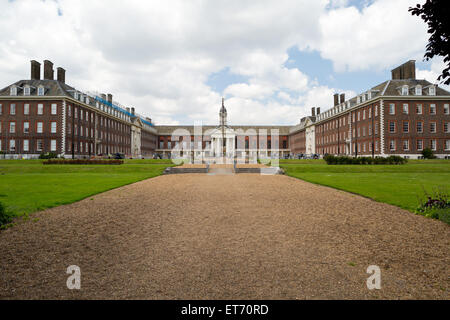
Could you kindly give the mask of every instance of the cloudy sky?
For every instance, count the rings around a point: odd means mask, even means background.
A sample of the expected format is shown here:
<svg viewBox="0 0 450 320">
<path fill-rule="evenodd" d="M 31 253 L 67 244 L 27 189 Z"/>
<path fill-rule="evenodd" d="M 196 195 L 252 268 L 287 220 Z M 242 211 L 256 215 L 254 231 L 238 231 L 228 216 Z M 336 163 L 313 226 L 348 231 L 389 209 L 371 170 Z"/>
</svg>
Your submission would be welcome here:
<svg viewBox="0 0 450 320">
<path fill-rule="evenodd" d="M 344 93 L 350 97 L 390 78 L 390 69 L 410 59 L 416 59 L 417 75 L 434 83 L 443 65 L 439 59 L 428 62 L 422 62 L 428 36 L 425 23 L 419 17 L 409 15 L 408 8 L 424 0 L 377 0 L 373 1 L 339 0 L 335 1 L 323 0 L 179 0 L 146 1 L 136 0 L 61 0 L 57 1 L 19 0 L 0 0 L 0 87 L 4 87 L 20 79 L 29 79 L 30 59 L 41 61 L 47 59 L 66 69 L 66 82 L 80 90 L 112 93 L 117 101 L 127 106 L 134 106 L 139 113 L 149 116 L 158 124 L 193 124 L 197 119 L 206 124 L 217 124 L 221 97 L 225 96 L 229 122 L 237 124 L 295 124 L 315 106 L 325 110 L 331 106 L 333 93 Z"/>
</svg>

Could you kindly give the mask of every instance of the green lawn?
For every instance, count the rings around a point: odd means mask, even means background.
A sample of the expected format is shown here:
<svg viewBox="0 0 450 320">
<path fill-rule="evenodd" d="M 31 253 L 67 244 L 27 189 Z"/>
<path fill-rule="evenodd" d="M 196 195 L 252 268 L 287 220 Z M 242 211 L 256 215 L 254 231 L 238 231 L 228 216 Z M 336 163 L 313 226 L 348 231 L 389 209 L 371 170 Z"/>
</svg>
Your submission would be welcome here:
<svg viewBox="0 0 450 320">
<path fill-rule="evenodd" d="M 160 175 L 165 168 L 173 164 L 168 160 L 125 160 L 124 165 L 43 165 L 41 160 L 0 160 L 0 201 L 6 206 L 8 210 L 16 215 L 21 215 L 48 208 L 77 201 L 98 193 L 138 181 Z"/>
<path fill-rule="evenodd" d="M 359 194 L 373 199 L 377 201 L 395 205 L 413 212 L 419 206 L 419 198 L 424 198 L 424 190 L 430 192 L 438 188 L 448 193 L 450 184 L 450 160 L 410 160 L 406 165 L 328 165 L 322 160 L 281 160 L 280 165 L 285 171 L 287 175 L 311 182 Z"/>
</svg>

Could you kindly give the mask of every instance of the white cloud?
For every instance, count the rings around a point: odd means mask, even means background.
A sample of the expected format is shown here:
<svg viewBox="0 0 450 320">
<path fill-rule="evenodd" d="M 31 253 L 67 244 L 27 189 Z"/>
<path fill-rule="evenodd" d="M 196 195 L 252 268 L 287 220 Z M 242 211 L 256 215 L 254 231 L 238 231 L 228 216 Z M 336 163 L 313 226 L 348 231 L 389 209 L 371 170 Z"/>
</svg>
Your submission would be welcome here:
<svg viewBox="0 0 450 320">
<path fill-rule="evenodd" d="M 119 0 L 97 1 L 80 0 L 40 1 L 29 0 L 15 1 L 0 0 L 0 84 L 6 85 L 29 76 L 29 60 L 50 60 L 67 70 L 66 81 L 79 89 L 113 93 L 115 99 L 162 124 L 192 123 L 200 119 L 209 124 L 217 123 L 221 97 L 223 93 L 229 98 L 226 102 L 230 119 L 236 123 L 270 124 L 279 123 L 293 124 L 302 116 L 308 114 L 311 106 L 320 106 L 323 110 L 331 105 L 333 92 L 342 90 L 317 83 L 301 70 L 284 66 L 289 59 L 287 49 L 296 46 L 301 49 L 318 50 L 324 58 L 332 60 L 337 70 L 383 69 L 423 54 L 426 39 L 424 22 L 406 12 L 410 1 L 395 1 L 379 0 L 360 11 L 347 5 L 347 0 L 319 1 L 300 0 L 258 1 L 242 0 L 150 1 L 130 0 L 125 3 Z M 233 74 L 244 76 L 248 79 L 246 83 L 232 83 L 223 92 L 215 92 L 207 83 L 209 75 L 227 69 Z"/>
<path fill-rule="evenodd" d="M 423 54 L 428 37 L 426 24 L 419 17 L 410 15 L 408 8 L 416 5 L 417 0 L 378 0 L 367 6 L 361 12 L 355 7 L 343 7 L 331 10 L 320 18 L 320 27 L 323 37 L 318 49 L 322 57 L 333 61 L 335 69 L 339 71 L 348 70 L 352 71 L 359 70 L 381 70 L 401 63 L 407 60 L 420 58 Z"/>
<path fill-rule="evenodd" d="M 450 92 L 450 85 L 439 84 L 442 82 L 437 80 L 439 76 L 445 68 L 446 66 L 442 58 L 434 58 L 431 63 L 431 69 L 429 70 L 425 70 L 417 69 L 416 72 L 416 78 L 419 79 L 424 79 L 429 81 L 429 82 L 438 84 L 441 87 Z"/>
</svg>

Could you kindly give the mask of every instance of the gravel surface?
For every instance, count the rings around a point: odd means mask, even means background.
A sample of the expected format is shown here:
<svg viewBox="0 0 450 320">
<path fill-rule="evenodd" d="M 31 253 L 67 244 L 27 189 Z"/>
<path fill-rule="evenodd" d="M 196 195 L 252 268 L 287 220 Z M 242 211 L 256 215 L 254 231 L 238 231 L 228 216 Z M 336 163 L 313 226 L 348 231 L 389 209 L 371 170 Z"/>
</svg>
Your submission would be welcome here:
<svg viewBox="0 0 450 320">
<path fill-rule="evenodd" d="M 81 298 L 194 299 L 398 299 L 449 299 L 450 281 L 450 227 L 442 222 L 415 215 L 401 209 L 348 193 L 312 184 L 285 176 L 263 176 L 256 174 L 225 175 L 183 174 L 161 176 L 100 194 L 76 203 L 36 213 L 27 221 L 0 233 L 0 298 L 53 299 Z M 366 286 L 368 265 L 378 265 L 381 269 L 382 289 L 369 291 Z M 68 265 L 78 265 L 81 269 L 81 290 L 69 290 L 66 286 Z"/>
</svg>

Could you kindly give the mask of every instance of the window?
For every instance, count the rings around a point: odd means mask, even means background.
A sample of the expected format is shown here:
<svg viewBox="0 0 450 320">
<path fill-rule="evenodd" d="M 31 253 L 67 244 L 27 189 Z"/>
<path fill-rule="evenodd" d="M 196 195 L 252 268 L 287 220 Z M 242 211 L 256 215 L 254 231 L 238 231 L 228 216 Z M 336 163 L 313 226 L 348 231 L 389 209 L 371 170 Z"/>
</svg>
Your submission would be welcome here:
<svg viewBox="0 0 450 320">
<path fill-rule="evenodd" d="M 430 140 L 430 146 L 433 151 L 437 150 L 436 149 L 436 140 Z"/>
<path fill-rule="evenodd" d="M 436 105 L 434 104 L 430 104 L 430 113 L 431 115 L 435 115 L 436 113 Z"/>
<path fill-rule="evenodd" d="M 38 86 L 38 96 L 43 96 L 44 94 L 44 87 L 40 86 L 39 88 Z"/>
<path fill-rule="evenodd" d="M 360 113 L 358 110 L 357 117 L 357 121 L 360 121 Z"/>
<path fill-rule="evenodd" d="M 164 141 L 160 141 L 159 149 L 164 149 Z"/>
<path fill-rule="evenodd" d="M 29 151 L 29 140 L 23 140 L 23 151 Z"/>
<path fill-rule="evenodd" d="M 51 104 L 51 113 L 52 115 L 56 115 L 57 113 L 57 104 Z"/>
<path fill-rule="evenodd" d="M 422 87 L 419 85 L 418 84 L 415 88 L 415 95 L 422 95 Z"/>
<path fill-rule="evenodd" d="M 394 115 L 395 115 L 395 104 L 389 104 L 389 114 Z"/>
<path fill-rule="evenodd" d="M 450 104 L 444 104 L 444 114 L 449 115 L 450 114 L 449 105 Z"/>
<path fill-rule="evenodd" d="M 12 96 L 16 96 L 17 94 L 17 88 L 16 86 L 12 86 L 10 89 L 10 95 Z"/>
<path fill-rule="evenodd" d="M 68 116 L 70 117 L 72 115 L 71 110 L 71 105 L 68 105 L 68 110 L 67 108 L 68 112 Z"/>
<path fill-rule="evenodd" d="M 41 140 L 37 140 L 36 145 L 36 150 L 38 151 L 42 151 L 43 149 L 43 141 Z"/>
<path fill-rule="evenodd" d="M 430 122 L 430 133 L 436 133 L 436 122 Z"/>
<path fill-rule="evenodd" d="M 10 128 L 9 132 L 11 133 L 15 133 L 16 131 L 16 123 L 14 122 L 10 122 Z"/>
<path fill-rule="evenodd" d="M 378 151 L 378 141 L 375 141 L 375 151 Z"/>
<path fill-rule="evenodd" d="M 50 151 L 56 151 L 56 140 L 51 140 L 51 146 Z"/>
<path fill-rule="evenodd" d="M 389 147 L 390 145 L 390 150 L 393 151 L 395 151 L 396 146 L 395 141 L 396 140 L 390 140 Z"/>
<path fill-rule="evenodd" d="M 16 113 L 16 105 L 14 104 L 10 104 L 10 115 L 15 115 Z"/>
<path fill-rule="evenodd" d="M 403 149 L 404 151 L 408 151 L 409 149 L 409 140 L 403 140 Z"/>
<path fill-rule="evenodd" d="M 403 133 L 408 133 L 409 131 L 409 122 L 405 121 L 403 123 Z"/>
<path fill-rule="evenodd" d="M 378 105 L 375 105 L 375 114 L 374 115 L 375 117 L 378 116 Z"/>
<path fill-rule="evenodd" d="M 418 121 L 416 124 L 416 127 L 417 133 L 423 133 L 423 123 L 422 121 Z"/>
<path fill-rule="evenodd" d="M 407 87 L 406 85 L 402 87 L 402 92 L 401 90 L 402 94 L 403 95 L 408 95 L 408 85 Z"/>
<path fill-rule="evenodd" d="M 417 104 L 416 107 L 416 114 L 422 114 L 422 104 Z"/>
<path fill-rule="evenodd" d="M 450 140 L 445 140 L 445 149 L 446 151 L 450 150 Z"/>
<path fill-rule="evenodd" d="M 363 120 L 367 119 L 366 118 L 366 110 L 363 110 Z"/>
<path fill-rule="evenodd" d="M 363 136 L 364 138 L 366 135 L 366 127 L 364 127 L 362 128 Z"/>
<path fill-rule="evenodd" d="M 370 123 L 368 126 L 368 135 L 371 136 L 372 134 L 372 127 Z"/>
<path fill-rule="evenodd" d="M 57 123 L 55 122 L 51 122 L 51 133 L 56 133 L 57 131 Z"/>
<path fill-rule="evenodd" d="M 390 122 L 389 123 L 389 132 L 391 133 L 395 133 L 396 131 L 395 124 L 396 123 L 392 121 Z"/>
<path fill-rule="evenodd" d="M 24 96 L 28 96 L 30 95 L 30 91 L 31 91 L 29 86 L 25 86 L 24 89 L 24 93 L 23 91 Z"/>
<path fill-rule="evenodd" d="M 43 115 L 43 104 L 38 104 L 37 107 L 37 114 L 39 115 Z"/>
<path fill-rule="evenodd" d="M 23 125 L 23 132 L 25 133 L 29 133 L 29 122 L 24 122 Z"/>
<path fill-rule="evenodd" d="M 376 136 L 378 133 L 378 123 L 375 123 L 374 132 Z"/>
<path fill-rule="evenodd" d="M 2 104 L 0 104 L 0 116 L 2 113 Z"/>
<path fill-rule="evenodd" d="M 369 116 L 368 114 L 369 120 L 372 116 L 372 108 L 369 108 Z"/>
<path fill-rule="evenodd" d="M 10 151 L 14 151 L 13 152 L 17 149 L 16 148 L 15 140 L 10 140 Z"/>
<path fill-rule="evenodd" d="M 444 132 L 446 133 L 450 133 L 450 124 L 449 122 L 445 122 L 444 125 Z"/>
<path fill-rule="evenodd" d="M 75 119 L 78 118 L 78 111 L 77 107 L 74 107 L 74 117 Z"/>
<path fill-rule="evenodd" d="M 37 122 L 37 131 L 35 132 L 39 133 L 43 133 L 43 123 L 41 122 Z"/>
<path fill-rule="evenodd" d="M 436 94 L 435 87 L 434 86 L 430 86 L 428 92 L 429 90 L 429 95 L 435 95 Z"/>
<path fill-rule="evenodd" d="M 30 107 L 29 109 L 29 104 L 24 104 L 24 115 L 29 115 L 29 111 Z"/>
<path fill-rule="evenodd" d="M 403 104 L 403 114 L 409 114 L 409 105 L 407 104 Z"/>
<path fill-rule="evenodd" d="M 80 119 L 83 120 L 83 110 L 80 109 Z"/>
<path fill-rule="evenodd" d="M 171 149 L 172 145 L 171 141 L 168 141 L 167 144 L 167 148 L 170 149 Z"/>
<path fill-rule="evenodd" d="M 417 150 L 419 151 L 423 150 L 423 140 L 417 140 Z"/>
</svg>

